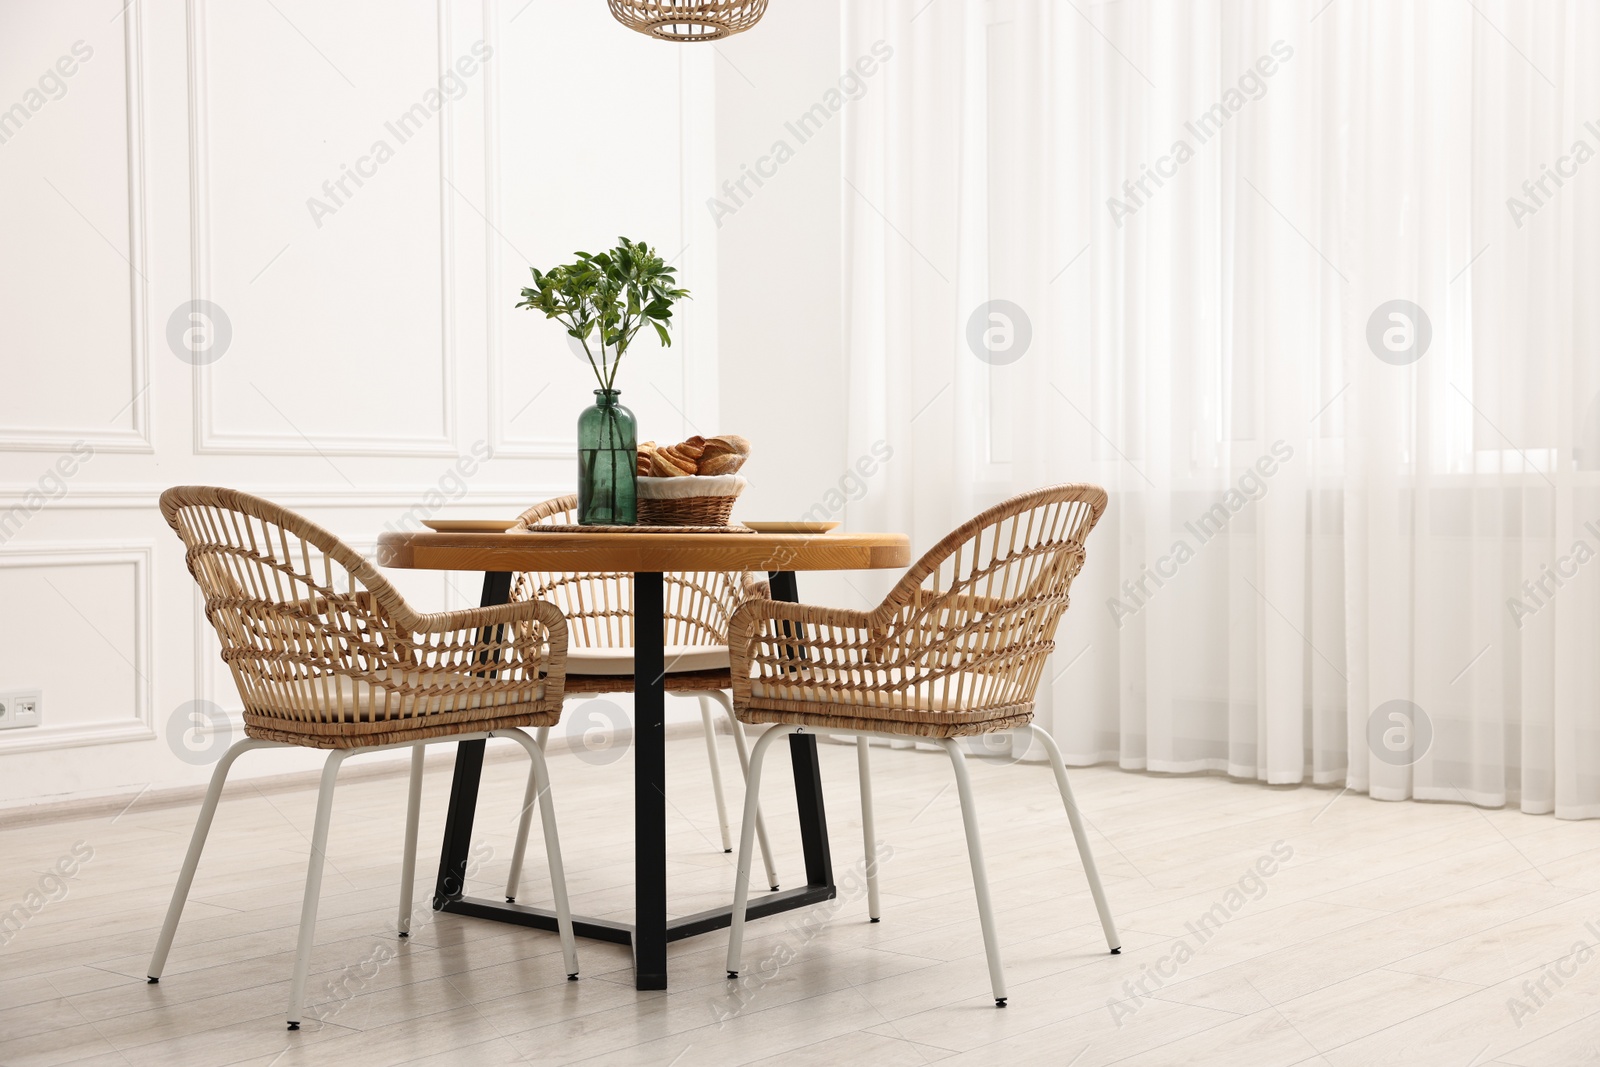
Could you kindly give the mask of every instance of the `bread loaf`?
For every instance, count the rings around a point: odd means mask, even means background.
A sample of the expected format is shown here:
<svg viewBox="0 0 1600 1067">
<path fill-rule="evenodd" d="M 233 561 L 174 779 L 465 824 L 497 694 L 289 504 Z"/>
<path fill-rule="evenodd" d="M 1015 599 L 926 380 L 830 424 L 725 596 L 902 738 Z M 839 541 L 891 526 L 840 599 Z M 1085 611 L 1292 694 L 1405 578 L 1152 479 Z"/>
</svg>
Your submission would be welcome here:
<svg viewBox="0 0 1600 1067">
<path fill-rule="evenodd" d="M 706 439 L 704 449 L 707 454 L 735 454 L 749 456 L 751 449 L 750 442 L 744 437 L 734 434 L 726 434 Z"/>
<path fill-rule="evenodd" d="M 714 476 L 734 474 L 743 466 L 746 457 L 736 453 L 729 453 L 713 455 L 709 453 L 701 459 L 698 468 L 698 474 L 705 476 Z"/>
</svg>

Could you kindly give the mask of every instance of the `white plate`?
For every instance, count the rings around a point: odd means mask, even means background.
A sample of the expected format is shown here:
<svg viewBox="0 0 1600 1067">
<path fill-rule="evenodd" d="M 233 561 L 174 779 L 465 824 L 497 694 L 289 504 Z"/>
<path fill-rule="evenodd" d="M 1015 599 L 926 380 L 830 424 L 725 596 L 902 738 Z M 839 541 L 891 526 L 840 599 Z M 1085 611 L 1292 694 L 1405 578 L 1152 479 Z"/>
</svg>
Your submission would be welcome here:
<svg viewBox="0 0 1600 1067">
<path fill-rule="evenodd" d="M 741 524 L 760 533 L 815 534 L 823 534 L 839 527 L 842 523 L 836 521 L 820 522 L 770 522 L 742 521 Z"/>
<path fill-rule="evenodd" d="M 518 520 L 492 520 L 476 519 L 474 520 L 422 520 L 423 525 L 436 532 L 445 533 L 504 533 L 517 525 Z"/>
</svg>

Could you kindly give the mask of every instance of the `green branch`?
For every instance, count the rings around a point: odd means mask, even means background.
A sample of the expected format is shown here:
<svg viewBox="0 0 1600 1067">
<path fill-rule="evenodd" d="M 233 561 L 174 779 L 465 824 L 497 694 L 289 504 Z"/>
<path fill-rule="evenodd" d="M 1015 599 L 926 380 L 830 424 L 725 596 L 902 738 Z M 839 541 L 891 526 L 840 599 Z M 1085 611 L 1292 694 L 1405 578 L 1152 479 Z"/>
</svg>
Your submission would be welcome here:
<svg viewBox="0 0 1600 1067">
<path fill-rule="evenodd" d="M 569 335 L 577 336 L 601 388 L 612 390 L 623 358 L 645 323 L 652 325 L 663 346 L 671 346 L 670 330 L 672 307 L 678 300 L 691 298 L 688 290 L 676 287 L 675 270 L 646 244 L 620 237 L 618 246 L 600 254 L 576 253 L 576 260 L 545 272 L 532 268 L 533 286 L 522 289 L 522 301 L 515 306 L 537 311 L 565 326 Z M 579 334 L 583 322 L 598 332 L 599 361 L 588 343 L 587 331 Z M 614 355 L 609 368 L 605 358 L 608 323 L 615 324 L 612 347 Z"/>
</svg>

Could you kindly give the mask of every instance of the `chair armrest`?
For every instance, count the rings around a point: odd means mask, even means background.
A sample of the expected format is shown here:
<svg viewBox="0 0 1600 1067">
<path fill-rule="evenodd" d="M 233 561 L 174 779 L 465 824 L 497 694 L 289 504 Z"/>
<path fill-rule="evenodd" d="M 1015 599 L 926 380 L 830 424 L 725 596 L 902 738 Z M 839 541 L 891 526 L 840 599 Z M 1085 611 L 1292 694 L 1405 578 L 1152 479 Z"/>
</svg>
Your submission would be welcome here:
<svg viewBox="0 0 1600 1067">
<path fill-rule="evenodd" d="M 763 635 L 781 636 L 786 644 L 804 643 L 817 638 L 809 632 L 819 626 L 865 631 L 870 627 L 871 613 L 850 609 L 821 607 L 767 599 L 752 599 L 742 602 L 731 618 L 729 628 L 731 655 L 749 655 L 749 646 Z M 800 628 L 797 624 L 811 624 L 806 634 L 780 633 L 774 624 L 789 623 L 791 631 Z"/>
<path fill-rule="evenodd" d="M 770 582 L 766 576 L 759 572 L 746 571 L 741 574 L 741 584 L 738 603 L 742 605 L 745 601 L 756 600 L 767 601 L 771 600 Z"/>
<path fill-rule="evenodd" d="M 555 605 L 544 601 L 525 601 L 514 603 L 417 616 L 412 627 L 414 638 L 409 651 L 415 667 L 461 671 L 475 668 L 492 669 L 502 676 L 509 672 L 521 672 L 524 677 L 544 676 L 547 696 L 559 708 L 565 687 L 568 632 L 566 617 Z"/>
<path fill-rule="evenodd" d="M 872 661 L 873 633 L 870 613 L 847 609 L 821 607 L 768 600 L 750 600 L 741 605 L 729 622 L 730 665 L 736 706 L 751 699 L 753 682 L 791 680 L 804 671 L 813 681 L 882 668 Z"/>
<path fill-rule="evenodd" d="M 928 712 L 977 713 L 989 708 L 1015 708 L 1031 701 L 1031 690 L 1022 692 L 1033 675 L 1034 661 L 1041 660 L 1053 646 L 1049 641 L 1034 641 L 1021 648 L 985 639 L 984 631 L 994 625 L 980 611 L 1003 602 L 988 597 L 960 597 L 957 606 L 916 601 L 898 608 L 886 604 L 871 612 L 774 602 L 752 602 L 743 606 L 731 621 L 729 643 L 735 706 L 741 712 L 759 699 L 765 710 L 793 710 L 792 703 L 875 708 L 920 708 Z"/>
<path fill-rule="evenodd" d="M 414 629 L 419 633 L 449 633 L 488 626 L 512 624 L 520 622 L 538 622 L 554 635 L 558 630 L 564 640 L 566 633 L 566 618 L 557 606 L 546 601 L 531 600 L 486 607 L 473 608 L 419 616 Z"/>
</svg>

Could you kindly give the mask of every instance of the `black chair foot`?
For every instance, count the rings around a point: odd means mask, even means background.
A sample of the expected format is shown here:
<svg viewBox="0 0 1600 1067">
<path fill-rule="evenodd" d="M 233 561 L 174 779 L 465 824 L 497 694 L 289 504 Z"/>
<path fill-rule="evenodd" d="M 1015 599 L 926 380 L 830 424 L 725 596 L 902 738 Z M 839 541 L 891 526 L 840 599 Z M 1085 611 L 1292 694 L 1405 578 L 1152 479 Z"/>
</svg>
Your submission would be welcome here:
<svg viewBox="0 0 1600 1067">
<path fill-rule="evenodd" d="M 1110 954 L 1116 955 L 1121 954 L 1122 948 L 1119 946 L 1110 950 Z"/>
<path fill-rule="evenodd" d="M 995 1002 L 997 1008 L 1005 1008 L 1007 1005 L 1007 998 L 997 998 Z"/>
<path fill-rule="evenodd" d="M 731 854 L 734 850 L 730 848 L 725 848 L 724 851 L 725 854 Z"/>
<path fill-rule="evenodd" d="M 404 939 L 409 939 L 409 933 L 404 931 L 398 932 L 398 937 Z"/>
<path fill-rule="evenodd" d="M 579 977 L 578 973 L 574 972 L 567 975 L 568 981 L 578 981 Z"/>
<path fill-rule="evenodd" d="M 770 887 L 771 891 L 775 892 L 779 891 L 779 885 L 773 885 Z"/>
<path fill-rule="evenodd" d="M 730 980 L 736 980 L 738 977 L 738 972 L 730 970 L 727 973 L 727 978 Z"/>
<path fill-rule="evenodd" d="M 147 977 L 147 984 L 158 984 L 160 980 L 158 977 Z"/>
<path fill-rule="evenodd" d="M 882 920 L 878 917 L 872 917 L 869 921 L 873 924 L 879 923 Z"/>
<path fill-rule="evenodd" d="M 290 1032 L 296 1032 L 300 1030 L 300 1023 L 298 1022 L 290 1021 L 287 1027 Z"/>
<path fill-rule="evenodd" d="M 507 903 L 515 903 L 515 898 L 509 896 L 505 898 Z"/>
</svg>

